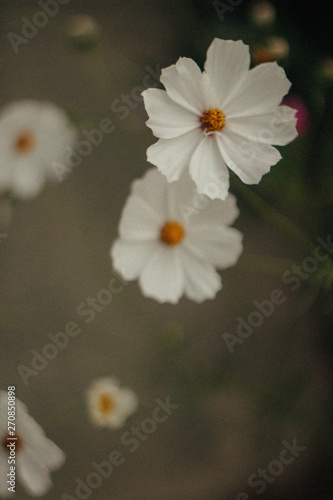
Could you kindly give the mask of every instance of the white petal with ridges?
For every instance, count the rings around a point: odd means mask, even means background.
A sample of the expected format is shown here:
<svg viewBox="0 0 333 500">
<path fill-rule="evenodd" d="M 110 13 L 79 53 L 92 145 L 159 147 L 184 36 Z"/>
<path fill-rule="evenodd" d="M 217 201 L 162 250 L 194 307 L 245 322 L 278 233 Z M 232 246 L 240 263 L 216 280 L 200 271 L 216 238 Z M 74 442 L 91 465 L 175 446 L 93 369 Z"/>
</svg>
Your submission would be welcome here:
<svg viewBox="0 0 333 500">
<path fill-rule="evenodd" d="M 235 116 L 245 116 L 258 115 L 272 112 L 276 106 L 280 104 L 283 98 L 289 91 L 291 83 L 286 76 L 285 71 L 275 62 L 271 63 L 264 63 L 250 70 L 240 86 L 237 90 L 224 104 L 223 111 L 228 119 Z"/>
<path fill-rule="evenodd" d="M 225 101 L 235 93 L 237 89 L 241 84 L 248 72 L 250 64 L 250 60 L 249 47 L 241 41 L 222 40 L 215 38 L 207 51 L 207 59 L 205 65 L 205 69 L 212 85 L 219 99 L 217 105 L 223 107 Z"/>
<path fill-rule="evenodd" d="M 154 135 L 159 138 L 170 139 L 186 133 L 199 127 L 200 125 L 200 117 L 194 113 L 188 110 L 171 100 L 166 91 L 158 89 L 148 89 L 142 93 L 146 109 L 150 119 L 145 124 L 152 129 Z"/>
<path fill-rule="evenodd" d="M 212 134 L 204 137 L 192 157 L 190 165 L 190 175 L 197 187 L 199 193 L 207 195 L 211 199 L 219 198 L 220 199 L 224 199 L 228 196 L 229 182 L 229 174 L 227 170 L 226 165 L 217 144 L 216 134 Z"/>
<path fill-rule="evenodd" d="M 254 116 L 240 116 L 228 119 L 228 128 L 232 131 L 237 133 L 248 139 L 262 143 L 278 145 L 286 145 L 298 136 L 296 128 L 297 119 L 295 117 L 296 110 L 293 109 L 287 106 L 278 106 L 273 112 Z"/>
<path fill-rule="evenodd" d="M 205 110 L 210 101 L 211 90 L 208 85 L 208 81 L 204 77 L 198 65 L 191 59 L 183 57 L 178 60 L 176 64 L 162 70 L 161 77 L 160 79 L 166 89 L 168 96 L 175 102 L 193 113 L 200 116 Z"/>
<path fill-rule="evenodd" d="M 166 176 L 169 182 L 177 181 L 188 168 L 192 157 L 198 145 L 203 138 L 203 133 L 201 129 L 198 128 L 188 133 L 172 139 L 159 139 L 159 141 L 148 148 L 147 153 L 147 158 L 150 163 L 157 166 L 160 171 Z"/>
<path fill-rule="evenodd" d="M 280 160 L 281 156 L 277 149 L 269 145 L 255 142 L 244 138 L 227 129 L 224 130 L 219 139 L 219 144 L 220 150 L 228 167 L 235 172 L 242 181 L 247 184 L 255 184 L 259 183 L 263 175 L 269 172 L 270 168 Z"/>
</svg>

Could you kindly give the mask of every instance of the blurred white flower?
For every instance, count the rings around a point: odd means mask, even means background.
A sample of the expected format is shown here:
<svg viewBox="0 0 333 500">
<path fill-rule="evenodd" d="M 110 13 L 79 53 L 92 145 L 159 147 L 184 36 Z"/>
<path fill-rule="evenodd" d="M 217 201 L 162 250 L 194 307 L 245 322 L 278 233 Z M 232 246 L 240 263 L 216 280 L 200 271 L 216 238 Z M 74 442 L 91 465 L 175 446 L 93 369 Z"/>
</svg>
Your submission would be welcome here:
<svg viewBox="0 0 333 500">
<path fill-rule="evenodd" d="M 123 426 L 127 418 L 136 411 L 139 402 L 135 393 L 130 389 L 126 387 L 120 387 L 119 383 L 116 378 L 108 377 L 95 380 L 87 392 L 87 400 L 89 413 L 91 421 L 97 425 L 117 429 Z"/>
<path fill-rule="evenodd" d="M 42 189 L 47 181 L 57 179 L 52 163 L 56 161 L 63 161 L 68 152 L 65 150 L 66 146 L 74 146 L 77 137 L 77 133 L 74 127 L 70 125 L 64 111 L 57 106 L 48 102 L 29 100 L 11 102 L 0 111 L 0 193 L 8 193 L 18 198 L 28 199 L 37 195 Z"/>
<path fill-rule="evenodd" d="M 44 495 L 52 486 L 52 482 L 50 472 L 55 470 L 62 466 L 65 461 L 65 454 L 50 440 L 46 436 L 40 425 L 30 416 L 26 407 L 19 399 L 16 399 L 16 436 L 16 475 L 29 494 L 38 497 Z M 9 449 L 7 446 L 10 441 L 8 438 L 7 412 L 8 406 L 7 393 L 4 391 L 0 391 L 0 496 L 6 497 L 14 494 L 8 490 L 9 485 L 7 483 L 10 465 L 8 463 Z"/>
<path fill-rule="evenodd" d="M 275 61 L 282 61 L 288 57 L 290 48 L 289 44 L 286 38 L 278 36 L 270 36 L 266 41 L 264 45 L 254 47 L 252 50 L 252 60 L 254 64 L 260 64 Z"/>
<path fill-rule="evenodd" d="M 101 30 L 99 26 L 94 18 L 86 14 L 76 14 L 69 17 L 67 24 L 67 32 L 70 38 L 76 47 L 80 49 L 87 50 L 92 48 L 96 45 L 99 40 L 101 36 Z"/>
<path fill-rule="evenodd" d="M 183 294 L 198 303 L 214 298 L 222 286 L 221 279 L 214 267 L 222 269 L 235 265 L 242 251 L 242 234 L 237 230 L 228 226 L 234 222 L 239 213 L 234 195 L 229 195 L 225 201 L 217 200 L 212 201 L 204 195 L 198 195 L 195 185 L 187 173 L 177 182 L 168 183 L 166 178 L 156 168 L 147 172 L 143 178 L 134 182 L 131 193 L 124 208 L 120 224 L 120 238 L 116 240 L 111 250 L 114 268 L 127 280 L 139 279 L 139 284 L 144 295 L 155 299 L 160 302 L 177 303 Z"/>
<path fill-rule="evenodd" d="M 212 198 L 226 199 L 229 188 L 229 175 L 227 166 L 237 174 L 245 184 L 256 184 L 281 158 L 280 152 L 270 144 L 285 145 L 297 137 L 295 111 L 287 106 L 279 106 L 283 97 L 288 91 L 291 85 L 285 74 L 284 70 L 275 63 L 267 63 L 249 70 L 250 60 L 249 47 L 241 41 L 229 41 L 214 39 L 207 53 L 204 74 L 192 59 L 180 58 L 176 64 L 162 70 L 161 81 L 167 90 L 149 89 L 143 92 L 144 102 L 149 118 L 147 124 L 159 141 L 148 148 L 147 153 L 148 161 L 157 166 L 170 182 L 178 180 L 184 171 L 188 170 L 200 193 L 206 194 Z M 213 178 L 218 180 L 219 189 L 211 196 L 207 187 Z"/>
<path fill-rule="evenodd" d="M 276 11 L 274 7 L 270 1 L 260 0 L 254 4 L 251 9 L 251 21 L 259 27 L 264 27 L 272 25 L 274 23 L 276 16 Z"/>
</svg>

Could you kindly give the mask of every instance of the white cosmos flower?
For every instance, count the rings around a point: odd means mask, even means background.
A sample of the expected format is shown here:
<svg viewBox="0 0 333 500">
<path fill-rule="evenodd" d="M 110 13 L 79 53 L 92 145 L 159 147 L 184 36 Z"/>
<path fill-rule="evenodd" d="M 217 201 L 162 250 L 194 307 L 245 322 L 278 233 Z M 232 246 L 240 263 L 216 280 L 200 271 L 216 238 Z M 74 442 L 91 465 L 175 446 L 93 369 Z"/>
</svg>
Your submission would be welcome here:
<svg viewBox="0 0 333 500">
<path fill-rule="evenodd" d="M 129 416 L 136 411 L 139 401 L 135 393 L 130 389 L 126 387 L 120 387 L 119 383 L 116 378 L 108 377 L 95 380 L 87 392 L 87 401 L 90 418 L 93 423 L 99 426 L 109 427 L 115 429 L 122 427 Z"/>
<path fill-rule="evenodd" d="M 74 146 L 77 136 L 76 130 L 69 123 L 64 111 L 57 106 L 48 102 L 29 100 L 11 102 L 0 111 L 0 193 L 8 192 L 18 198 L 28 199 L 37 195 L 42 189 L 47 181 L 57 179 L 52 163 L 64 161 L 67 146 Z"/>
<path fill-rule="evenodd" d="M 18 478 L 29 494 L 38 497 L 44 495 L 52 486 L 52 482 L 50 472 L 55 470 L 62 466 L 65 461 L 65 454 L 50 440 L 46 436 L 40 425 L 30 416 L 26 407 L 19 399 L 16 399 L 16 430 L 16 461 L 15 465 L 16 479 Z M 8 490 L 9 485 L 7 482 L 10 465 L 8 463 L 9 449 L 7 445 L 11 441 L 7 439 L 8 435 L 8 424 L 7 411 L 8 407 L 7 392 L 0 390 L 0 497 L 6 497 L 14 494 Z"/>
<path fill-rule="evenodd" d="M 170 182 L 178 180 L 184 171 L 188 170 L 197 187 L 199 193 L 203 193 L 213 198 L 226 199 L 229 187 L 229 175 L 227 166 L 236 173 L 245 184 L 257 184 L 265 173 L 282 158 L 280 154 L 272 145 L 285 145 L 297 136 L 296 127 L 295 111 L 287 106 L 280 106 L 283 97 L 288 91 L 291 85 L 285 74 L 284 70 L 275 63 L 266 63 L 249 70 L 250 60 L 249 47 L 241 41 L 229 41 L 214 39 L 208 50 L 203 74 L 193 59 L 180 58 L 176 64 L 162 70 L 161 79 L 166 91 L 158 89 L 149 89 L 143 92 L 144 102 L 149 118 L 147 124 L 159 141 L 148 148 L 147 155 L 148 161 L 157 166 Z M 207 187 L 213 181 L 218 183 L 219 188 L 212 197 Z"/>
<path fill-rule="evenodd" d="M 239 213 L 235 197 L 230 194 L 226 200 L 211 200 L 205 196 L 198 194 L 195 185 L 186 172 L 178 182 L 168 183 L 166 177 L 155 168 L 148 171 L 143 178 L 134 182 L 131 193 L 124 208 L 120 224 L 120 237 L 114 244 L 111 250 L 114 268 L 127 280 L 139 279 L 139 284 L 144 295 L 162 302 L 177 303 L 183 294 L 199 303 L 207 299 L 213 299 L 222 286 L 221 279 L 214 267 L 222 269 L 235 265 L 242 251 L 242 234 L 237 230 L 228 226 L 234 222 Z"/>
</svg>

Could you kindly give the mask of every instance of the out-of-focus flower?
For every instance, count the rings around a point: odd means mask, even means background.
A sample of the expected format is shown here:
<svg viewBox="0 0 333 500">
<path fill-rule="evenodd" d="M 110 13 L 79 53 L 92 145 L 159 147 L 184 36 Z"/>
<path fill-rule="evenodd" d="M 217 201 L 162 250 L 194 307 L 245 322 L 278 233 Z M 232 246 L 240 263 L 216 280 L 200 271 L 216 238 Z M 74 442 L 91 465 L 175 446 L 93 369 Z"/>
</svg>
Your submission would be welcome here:
<svg viewBox="0 0 333 500">
<path fill-rule="evenodd" d="M 270 2 L 262 0 L 255 3 L 252 7 L 250 13 L 250 17 L 253 23 L 254 24 L 259 27 L 266 27 L 271 25 L 274 23 L 276 16 L 276 11 L 274 6 Z"/>
<path fill-rule="evenodd" d="M 98 426 L 109 427 L 115 429 L 122 427 L 129 416 L 136 411 L 139 402 L 135 393 L 130 389 L 126 387 L 120 387 L 119 383 L 116 378 L 106 377 L 94 381 L 87 391 L 87 397 L 88 409 L 91 421 Z"/>
<path fill-rule="evenodd" d="M 322 61 L 321 68 L 321 74 L 324 79 L 328 81 L 333 81 L 333 58 L 327 57 Z"/>
<path fill-rule="evenodd" d="M 284 37 L 272 36 L 267 39 L 265 45 L 261 46 L 254 47 L 252 51 L 252 59 L 255 64 L 260 64 L 275 61 L 281 62 L 288 57 L 290 48 L 288 41 Z"/>
<path fill-rule="evenodd" d="M 7 393 L 4 391 L 0 391 L 0 496 L 6 497 L 14 494 L 8 490 L 9 485 L 7 482 L 10 471 L 8 461 L 10 451 L 9 444 L 15 442 L 15 468 L 16 475 L 27 491 L 30 495 L 38 497 L 47 493 L 52 486 L 52 482 L 50 472 L 56 470 L 62 466 L 65 461 L 65 454 L 50 440 L 46 436 L 40 425 L 30 416 L 26 407 L 19 399 L 16 399 L 16 418 L 15 422 L 16 426 L 15 440 L 11 439 L 8 433 L 8 406 Z"/>
<path fill-rule="evenodd" d="M 283 97 L 288 91 L 291 85 L 285 74 L 284 70 L 275 63 L 268 63 L 249 70 L 250 60 L 249 48 L 241 41 L 228 41 L 215 39 L 208 50 L 204 74 L 192 59 L 180 58 L 176 64 L 162 70 L 161 81 L 167 90 L 149 89 L 143 92 L 145 106 L 149 116 L 147 123 L 159 141 L 148 148 L 148 161 L 157 166 L 170 182 L 178 180 L 183 173 L 188 170 L 200 193 L 206 194 L 212 198 L 226 199 L 229 188 L 229 175 L 227 166 L 237 174 L 245 184 L 257 184 L 265 173 L 282 158 L 280 154 L 272 145 L 286 145 L 297 136 L 295 111 L 285 106 L 279 106 Z M 218 187 L 212 196 L 208 188 L 213 179 Z"/>
<path fill-rule="evenodd" d="M 305 134 L 309 128 L 311 123 L 309 110 L 303 100 L 299 96 L 291 94 L 287 96 L 283 99 L 282 104 L 286 105 L 296 110 L 296 116 L 297 122 L 296 126 L 299 136 L 301 136 Z"/>
<path fill-rule="evenodd" d="M 114 244 L 111 250 L 114 268 L 127 280 L 139 279 L 139 284 L 144 295 L 155 299 L 160 302 L 177 303 L 183 294 L 198 303 L 214 298 L 216 294 L 222 287 L 221 278 L 214 267 L 222 269 L 235 265 L 242 251 L 242 235 L 237 229 L 228 227 L 237 217 L 239 213 L 234 195 L 229 195 L 225 201 L 217 200 L 212 201 L 204 195 L 198 195 L 194 183 L 186 172 L 178 182 L 168 183 L 166 178 L 156 168 L 147 172 L 143 178 L 134 182 L 131 193 L 124 208 L 120 224 L 120 237 Z M 211 189 L 215 187 L 211 182 Z"/>
<path fill-rule="evenodd" d="M 17 198 L 28 199 L 37 195 L 42 189 L 47 181 L 57 179 L 52 163 L 56 161 L 62 161 L 66 153 L 65 148 L 75 144 L 77 132 L 69 122 L 64 111 L 52 103 L 29 100 L 23 100 L 11 103 L 1 110 L 0 117 L 0 154 L 1 158 L 0 173 L 0 193 L 9 193 Z"/>
<path fill-rule="evenodd" d="M 70 39 L 74 45 L 77 49 L 85 51 L 94 48 L 99 41 L 101 36 L 101 31 L 99 26 L 94 18 L 86 14 L 77 14 L 72 16 L 68 19 L 67 26 L 67 32 Z"/>
</svg>

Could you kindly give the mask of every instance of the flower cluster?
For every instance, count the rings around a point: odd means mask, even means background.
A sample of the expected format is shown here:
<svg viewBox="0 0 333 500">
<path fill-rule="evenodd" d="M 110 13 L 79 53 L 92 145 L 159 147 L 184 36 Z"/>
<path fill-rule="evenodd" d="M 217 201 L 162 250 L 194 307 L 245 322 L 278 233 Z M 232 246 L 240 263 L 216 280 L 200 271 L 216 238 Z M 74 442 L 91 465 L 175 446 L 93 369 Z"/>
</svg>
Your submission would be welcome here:
<svg viewBox="0 0 333 500">
<path fill-rule="evenodd" d="M 250 70 L 250 49 L 241 41 L 214 40 L 208 50 L 204 73 L 190 58 L 180 58 L 176 64 L 162 70 L 161 81 L 166 89 L 148 89 L 142 93 L 149 118 L 147 124 L 159 140 L 147 149 L 147 160 L 157 167 L 135 182 L 122 214 L 120 225 L 120 236 L 111 249 L 114 267 L 128 280 L 137 279 L 144 295 L 165 302 L 177 303 L 183 294 L 197 303 L 214 297 L 223 284 L 215 268 L 223 269 L 235 265 L 242 251 L 241 233 L 228 226 L 234 222 L 238 214 L 235 198 L 229 194 L 229 167 L 245 184 L 256 184 L 282 157 L 274 145 L 286 145 L 297 136 L 295 110 L 281 103 L 291 85 L 283 69 L 275 63 L 264 63 Z M 192 210 L 193 216 L 184 218 L 184 206 L 192 207 L 196 196 L 206 198 L 203 210 Z"/>
<path fill-rule="evenodd" d="M 257 184 L 282 157 L 274 146 L 286 145 L 297 136 L 295 110 L 283 103 L 293 103 L 283 99 L 291 86 L 283 69 L 274 62 L 260 64 L 250 70 L 250 49 L 243 42 L 215 39 L 209 47 L 203 73 L 192 59 L 180 58 L 176 64 L 162 70 L 161 79 L 166 90 L 152 88 L 143 92 L 144 103 L 149 117 L 147 124 L 158 141 L 147 149 L 147 159 L 153 166 L 139 179 L 134 181 L 122 213 L 118 236 L 111 249 L 112 266 L 127 280 L 137 280 L 144 295 L 161 303 L 177 304 L 183 295 L 197 304 L 214 298 L 223 285 L 219 271 L 236 265 L 243 250 L 243 234 L 232 226 L 239 214 L 235 196 L 229 192 L 229 169 L 247 184 Z M 76 140 L 77 134 L 62 110 L 50 103 L 25 100 L 7 105 L 0 114 L 0 194 L 28 200 L 37 195 L 48 181 L 56 178 L 53 164 L 64 161 Z M 17 471 L 22 483 L 32 496 L 42 496 L 52 485 L 50 472 L 59 468 L 65 462 L 65 455 L 45 434 L 42 428 L 35 422 L 22 402 L 16 400 L 18 433 L 16 437 Z M 111 376 L 93 381 L 86 394 L 88 411 L 91 422 L 98 426 L 119 429 L 138 408 L 139 400 L 135 393 Z M 7 394 L 0 390 L 0 495 L 7 496 L 6 469 L 8 461 Z"/>
</svg>

